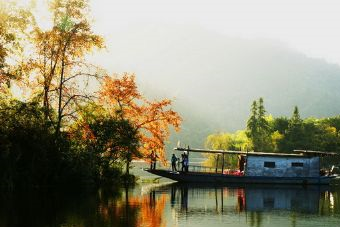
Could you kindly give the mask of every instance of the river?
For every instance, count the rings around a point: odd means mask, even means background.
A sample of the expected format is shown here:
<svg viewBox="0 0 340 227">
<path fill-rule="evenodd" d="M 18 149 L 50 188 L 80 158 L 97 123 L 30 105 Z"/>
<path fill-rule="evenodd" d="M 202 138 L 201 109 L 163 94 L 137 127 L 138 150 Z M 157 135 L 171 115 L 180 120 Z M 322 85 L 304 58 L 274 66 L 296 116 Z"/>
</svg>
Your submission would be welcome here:
<svg viewBox="0 0 340 227">
<path fill-rule="evenodd" d="M 228 185 L 202 185 L 171 183 L 163 183 L 161 184 L 143 184 L 128 188 L 65 190 L 46 190 L 9 193 L 3 192 L 0 198 L 0 227 L 23 227 L 27 226 L 42 227 L 127 227 L 140 226 L 151 227 L 200 226 L 204 227 L 225 226 L 239 227 L 243 226 L 256 227 L 306 226 L 310 227 L 319 226 L 340 226 L 340 186 L 320 187 L 278 186 L 258 185 L 254 186 Z"/>
</svg>

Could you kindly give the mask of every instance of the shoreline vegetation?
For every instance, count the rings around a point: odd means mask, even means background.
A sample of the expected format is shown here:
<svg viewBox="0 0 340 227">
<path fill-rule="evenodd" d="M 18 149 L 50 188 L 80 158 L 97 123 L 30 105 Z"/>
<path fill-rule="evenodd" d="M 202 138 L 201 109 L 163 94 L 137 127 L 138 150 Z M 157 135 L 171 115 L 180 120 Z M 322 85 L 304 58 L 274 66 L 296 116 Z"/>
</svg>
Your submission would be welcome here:
<svg viewBox="0 0 340 227">
<path fill-rule="evenodd" d="M 108 75 L 105 70 L 86 61 L 87 56 L 94 51 L 105 47 L 103 38 L 93 32 L 90 22 L 88 0 L 49 0 L 48 5 L 52 25 L 48 28 L 40 27 L 34 14 L 34 5 L 24 9 L 11 2 L 0 2 L 0 186 L 12 190 L 18 188 L 75 185 L 89 185 L 96 186 L 134 183 L 136 179 L 129 171 L 131 161 L 135 159 L 149 160 L 151 154 L 156 154 L 160 161 L 166 161 L 164 144 L 170 133 L 170 127 L 178 131 L 182 120 L 178 113 L 172 110 L 172 101 L 167 99 L 159 100 L 148 100 L 138 90 L 134 74 L 127 73 Z"/>
<path fill-rule="evenodd" d="M 209 149 L 256 151 L 261 152 L 283 152 L 290 153 L 299 150 L 327 151 L 339 153 L 339 155 L 330 157 L 321 157 L 321 168 L 331 169 L 332 164 L 340 168 L 340 115 L 333 117 L 317 119 L 318 118 L 310 118 L 302 119 L 297 106 L 295 106 L 291 117 L 277 117 L 275 118 L 271 115 L 267 115 L 265 110 L 263 97 L 258 100 L 254 100 L 251 107 L 249 119 L 248 118 L 246 129 L 238 131 L 234 133 L 222 133 L 212 134 L 207 137 L 205 143 L 205 147 Z M 204 164 L 208 166 L 222 166 L 222 160 L 216 160 L 215 155 L 206 155 L 207 159 Z M 234 169 L 237 165 L 237 157 L 226 157 L 224 165 Z"/>
</svg>

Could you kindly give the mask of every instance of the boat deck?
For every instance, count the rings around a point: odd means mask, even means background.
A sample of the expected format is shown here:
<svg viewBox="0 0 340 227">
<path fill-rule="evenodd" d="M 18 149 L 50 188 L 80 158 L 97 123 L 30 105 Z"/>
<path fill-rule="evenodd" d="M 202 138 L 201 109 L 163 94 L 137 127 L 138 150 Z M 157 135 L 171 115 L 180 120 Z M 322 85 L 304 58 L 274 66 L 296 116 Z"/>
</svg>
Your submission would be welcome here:
<svg viewBox="0 0 340 227">
<path fill-rule="evenodd" d="M 332 179 L 336 178 L 335 174 L 331 176 L 309 177 L 278 177 L 256 176 L 249 176 L 229 174 L 216 173 L 206 172 L 177 172 L 161 169 L 152 170 L 150 169 L 144 169 L 148 172 L 159 176 L 164 177 L 180 182 L 210 183 L 231 183 L 254 184 L 300 184 L 304 185 L 311 184 L 329 184 Z"/>
</svg>

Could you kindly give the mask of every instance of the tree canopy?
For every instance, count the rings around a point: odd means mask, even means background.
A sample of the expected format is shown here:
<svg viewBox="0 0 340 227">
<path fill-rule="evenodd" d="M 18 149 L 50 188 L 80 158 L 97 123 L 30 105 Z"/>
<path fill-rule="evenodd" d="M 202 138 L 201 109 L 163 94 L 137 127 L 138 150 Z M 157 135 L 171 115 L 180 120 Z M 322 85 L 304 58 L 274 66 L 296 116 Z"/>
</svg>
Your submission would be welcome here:
<svg viewBox="0 0 340 227">
<path fill-rule="evenodd" d="M 70 183 L 107 183 L 120 180 L 124 169 L 128 175 L 132 159 L 148 159 L 148 155 L 153 151 L 157 152 L 161 160 L 165 161 L 165 144 L 170 134 L 170 126 L 179 131 L 181 119 L 178 113 L 172 110 L 172 101 L 168 99 L 156 101 L 150 101 L 139 92 L 133 74 L 124 73 L 107 76 L 105 70 L 87 62 L 86 56 L 94 50 L 104 48 L 104 38 L 93 31 L 89 14 L 89 5 L 87 0 L 49 0 L 48 5 L 52 20 L 50 28 L 40 28 L 31 8 L 21 9 L 14 4 L 0 2 L 0 124 L 0 159 L 1 167 L 0 178 L 5 186 L 12 188 L 19 186 L 37 186 Z M 11 84 L 16 84 L 21 93 L 26 94 L 19 100 L 11 94 Z M 89 89 L 90 83 L 101 84 L 97 89 Z"/>
<path fill-rule="evenodd" d="M 181 122 L 181 118 L 178 113 L 172 110 L 171 105 L 171 100 L 165 99 L 158 101 L 149 101 L 138 92 L 135 80 L 135 75 L 126 73 L 119 77 L 116 74 L 111 77 L 105 77 L 104 82 L 100 91 L 101 102 L 114 118 L 125 120 L 128 119 L 135 128 L 141 143 L 139 147 L 140 153 L 147 157 L 151 155 L 152 151 L 156 152 L 162 161 L 165 162 L 165 142 L 168 138 L 170 134 L 170 126 L 173 126 L 175 130 L 178 130 Z"/>
<path fill-rule="evenodd" d="M 256 151 L 269 151 L 272 149 L 272 145 L 270 139 L 270 129 L 269 124 L 266 118 L 266 111 L 264 107 L 263 98 L 261 98 L 257 101 L 253 101 L 251 108 L 251 115 L 248 120 L 247 123 L 247 136 L 251 139 L 252 143 L 252 148 Z"/>
<path fill-rule="evenodd" d="M 340 136 L 339 132 L 340 120 L 339 116 L 318 119 L 312 118 L 301 119 L 298 106 L 295 106 L 291 117 L 278 117 L 274 118 L 270 115 L 265 115 L 265 111 L 263 105 L 263 98 L 258 101 L 254 101 L 251 106 L 251 113 L 247 123 L 247 129 L 239 131 L 233 134 L 229 133 L 222 133 L 209 135 L 206 139 L 206 147 L 212 149 L 237 150 L 249 150 L 269 152 L 292 152 L 299 149 L 321 151 L 328 151 L 340 153 Z M 328 167 L 332 164 L 340 164 L 340 158 L 334 157 L 330 159 L 323 158 L 322 164 Z M 211 166 L 216 165 L 215 160 L 213 155 L 209 155 L 206 163 Z"/>
</svg>

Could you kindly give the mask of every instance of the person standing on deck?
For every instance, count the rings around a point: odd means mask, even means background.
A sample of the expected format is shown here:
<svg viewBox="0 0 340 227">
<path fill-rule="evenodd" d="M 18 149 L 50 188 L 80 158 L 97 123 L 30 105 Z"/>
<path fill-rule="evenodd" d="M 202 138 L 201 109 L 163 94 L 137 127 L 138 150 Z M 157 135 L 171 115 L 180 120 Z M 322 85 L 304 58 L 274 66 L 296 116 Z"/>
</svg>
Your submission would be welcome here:
<svg viewBox="0 0 340 227">
<path fill-rule="evenodd" d="M 188 155 L 185 155 L 185 162 L 184 160 L 185 167 L 185 172 L 188 172 L 189 168 L 189 162 Z"/>
<path fill-rule="evenodd" d="M 177 171 L 180 171 L 180 166 L 182 163 L 182 161 L 180 157 L 178 157 L 177 160 Z"/>
<path fill-rule="evenodd" d="M 181 157 L 181 162 L 182 166 L 181 171 L 184 172 L 185 170 L 185 162 L 184 164 L 185 158 L 185 154 L 182 154 Z"/>
<path fill-rule="evenodd" d="M 156 169 L 156 162 L 158 157 L 156 153 L 154 152 L 156 151 L 152 151 L 151 156 L 151 168 L 149 169 L 154 170 Z"/>
<path fill-rule="evenodd" d="M 183 159 L 184 157 L 183 161 L 184 171 L 187 172 L 188 172 L 189 166 L 189 164 L 188 153 L 184 152 Z"/>
<path fill-rule="evenodd" d="M 177 159 L 176 155 L 174 154 L 173 153 L 171 160 L 172 167 L 172 171 L 177 171 L 176 165 Z"/>
</svg>

